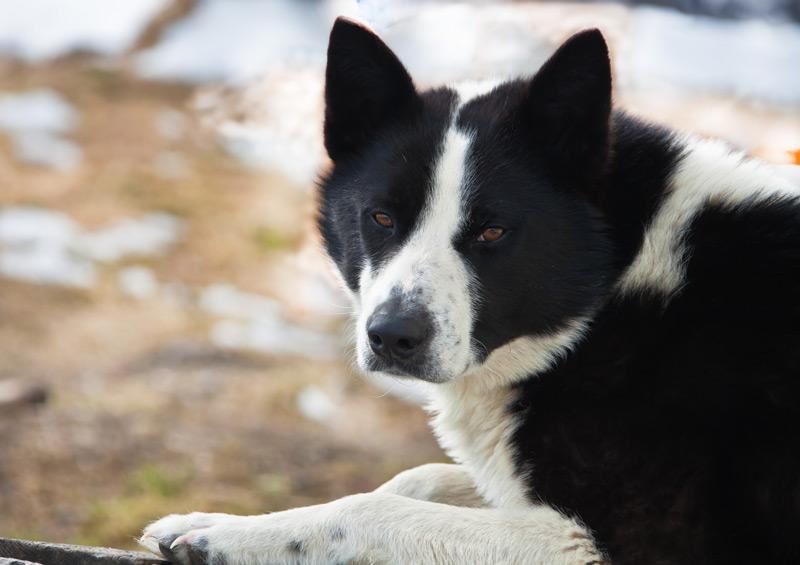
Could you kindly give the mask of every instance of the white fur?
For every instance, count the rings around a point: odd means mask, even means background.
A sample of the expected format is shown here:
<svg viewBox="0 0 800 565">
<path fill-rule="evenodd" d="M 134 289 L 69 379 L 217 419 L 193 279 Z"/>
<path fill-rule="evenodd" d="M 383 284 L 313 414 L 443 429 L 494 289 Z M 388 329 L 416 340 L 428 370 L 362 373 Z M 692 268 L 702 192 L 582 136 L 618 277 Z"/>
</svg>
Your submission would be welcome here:
<svg viewBox="0 0 800 565">
<path fill-rule="evenodd" d="M 423 500 L 456 506 L 473 507 L 487 507 L 487 502 L 478 492 L 474 478 L 462 465 L 439 463 L 432 463 L 419 466 L 400 473 L 377 489 L 376 492 L 389 493 L 419 500 Z"/>
<path fill-rule="evenodd" d="M 446 380 L 463 372 L 472 360 L 469 337 L 472 325 L 472 307 L 469 290 L 470 274 L 453 245 L 453 239 L 461 227 L 466 186 L 465 161 L 472 137 L 451 126 L 446 133 L 435 169 L 432 191 L 414 231 L 397 254 L 377 274 L 367 267 L 360 274 L 361 307 L 356 325 L 358 363 L 363 368 L 367 368 L 370 351 L 366 328 L 370 315 L 394 293 L 400 293 L 404 301 L 421 302 L 432 316 L 435 326 L 430 348 L 437 369 L 431 379 Z"/>
<path fill-rule="evenodd" d="M 452 87 L 459 96 L 450 126 L 445 134 L 436 164 L 431 195 L 423 210 L 416 229 L 398 253 L 378 272 L 374 272 L 370 264 L 365 264 L 360 274 L 356 334 L 357 362 L 362 369 L 368 369 L 371 354 L 366 327 L 370 315 L 394 293 L 401 293 L 403 300 L 421 301 L 433 317 L 435 328 L 430 348 L 436 372 L 428 377 L 435 382 L 447 381 L 465 372 L 474 361 L 475 353 L 471 348 L 470 336 L 472 327 L 474 306 L 470 293 L 471 275 L 453 245 L 453 239 L 461 228 L 467 213 L 470 193 L 467 163 L 467 156 L 472 139 L 471 134 L 460 130 L 455 124 L 460 109 L 472 99 L 489 92 L 500 83 L 496 79 L 461 83 Z"/>
<path fill-rule="evenodd" d="M 432 425 L 440 445 L 456 462 L 464 466 L 474 478 L 479 492 L 492 506 L 500 508 L 523 508 L 532 506 L 526 495 L 524 479 L 515 469 L 509 447 L 509 439 L 517 427 L 518 422 L 506 413 L 506 408 L 514 399 L 514 393 L 510 387 L 500 387 L 488 390 L 474 379 L 460 379 L 431 387 L 431 401 L 428 408 L 434 415 Z"/>
<path fill-rule="evenodd" d="M 576 346 L 589 329 L 591 315 L 567 321 L 564 327 L 554 333 L 535 336 L 522 336 L 494 350 L 482 364 L 476 364 L 461 377 L 472 380 L 479 391 L 511 385 L 527 377 L 539 374 L 549 369 Z"/>
<path fill-rule="evenodd" d="M 632 293 L 647 289 L 657 291 L 668 297 L 679 291 L 685 282 L 685 265 L 690 251 L 682 241 L 694 217 L 708 204 L 719 204 L 733 206 L 749 198 L 761 200 L 778 195 L 799 195 L 800 190 L 769 167 L 732 150 L 720 141 L 687 138 L 683 160 L 669 181 L 669 191 L 645 233 L 641 249 L 618 283 L 619 290 L 624 293 Z"/>
<path fill-rule="evenodd" d="M 454 460 L 464 466 L 474 478 L 483 497 L 496 507 L 513 508 L 529 506 L 523 472 L 515 468 L 509 440 L 519 424 L 508 412 L 508 406 L 514 399 L 515 392 L 509 385 L 547 370 L 577 344 L 588 328 L 588 319 L 575 319 L 559 331 L 551 335 L 521 337 L 495 350 L 483 364 L 474 368 L 453 382 L 431 386 L 429 392 L 431 400 L 428 409 L 435 414 L 432 424 L 439 443 Z"/>
<path fill-rule="evenodd" d="M 266 515 L 242 517 L 197 514 L 168 516 L 147 527 L 139 542 L 158 553 L 160 544 L 179 534 L 170 547 L 181 564 L 195 563 L 188 554 L 193 547 L 207 552 L 208 563 L 223 562 L 229 565 L 326 564 L 344 562 L 397 564 L 401 565 L 486 563 L 516 565 L 583 565 L 600 562 L 602 558 L 586 530 L 574 521 L 545 506 L 522 509 L 468 508 L 415 499 L 382 491 L 351 496 L 326 504 Z"/>
</svg>

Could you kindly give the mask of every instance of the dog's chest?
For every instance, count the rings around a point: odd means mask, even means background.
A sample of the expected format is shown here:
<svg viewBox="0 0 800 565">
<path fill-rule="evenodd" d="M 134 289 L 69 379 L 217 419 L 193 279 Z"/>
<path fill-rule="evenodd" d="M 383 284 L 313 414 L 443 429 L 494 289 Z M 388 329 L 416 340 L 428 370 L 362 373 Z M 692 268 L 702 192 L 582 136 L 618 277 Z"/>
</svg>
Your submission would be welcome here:
<svg viewBox="0 0 800 565">
<path fill-rule="evenodd" d="M 429 409 L 433 413 L 432 426 L 442 448 L 458 463 L 464 466 L 475 479 L 480 494 L 494 507 L 523 507 L 531 504 L 527 497 L 525 484 L 514 467 L 512 447 L 509 443 L 518 423 L 509 413 L 507 408 L 514 398 L 515 391 L 504 387 L 486 391 L 467 380 L 432 387 Z"/>
</svg>

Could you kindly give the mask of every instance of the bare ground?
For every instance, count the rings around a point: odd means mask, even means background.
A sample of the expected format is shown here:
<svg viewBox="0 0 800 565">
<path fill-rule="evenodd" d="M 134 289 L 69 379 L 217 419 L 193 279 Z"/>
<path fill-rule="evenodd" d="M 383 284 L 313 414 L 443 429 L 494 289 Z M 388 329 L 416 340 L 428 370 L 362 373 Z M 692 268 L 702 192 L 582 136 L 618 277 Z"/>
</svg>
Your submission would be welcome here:
<svg viewBox="0 0 800 565">
<path fill-rule="evenodd" d="M 207 340 L 210 318 L 189 300 L 203 285 L 227 280 L 244 290 L 281 298 L 297 275 L 297 253 L 309 246 L 313 211 L 312 193 L 279 177 L 251 171 L 226 155 L 187 109 L 193 93 L 189 87 L 142 82 L 119 70 L 88 65 L 86 57 L 74 57 L 37 68 L 0 62 L 0 87 L 6 91 L 45 87 L 57 89 L 82 113 L 81 125 L 73 137 L 86 153 L 80 170 L 63 175 L 18 163 L 8 152 L 8 140 L 0 138 L 0 205 L 32 204 L 66 212 L 88 228 L 154 210 L 169 211 L 186 221 L 186 238 L 166 256 L 136 261 L 153 269 L 159 280 L 174 290 L 172 297 L 138 301 L 121 293 L 115 276 L 124 263 L 104 268 L 98 285 L 93 290 L 73 290 L 0 279 L 0 377 L 42 383 L 50 390 L 47 403 L 0 411 L 0 535 L 128 547 L 144 524 L 166 513 L 198 510 L 257 513 L 322 501 L 373 488 L 403 468 L 443 457 L 430 436 L 421 409 L 386 396 L 352 374 L 345 361 L 325 361 L 221 351 Z M 336 404 L 336 416 L 325 424 L 308 420 L 297 410 L 296 395 L 309 384 L 318 384 Z M 155 125 L 163 110 L 183 110 L 190 122 L 180 139 L 164 138 Z M 166 178 L 158 172 L 157 160 L 164 151 L 178 152 L 186 165 L 178 178 Z M 302 322 L 314 314 L 294 307 L 288 315 Z M 324 263 L 311 251 L 311 262 Z"/>
</svg>

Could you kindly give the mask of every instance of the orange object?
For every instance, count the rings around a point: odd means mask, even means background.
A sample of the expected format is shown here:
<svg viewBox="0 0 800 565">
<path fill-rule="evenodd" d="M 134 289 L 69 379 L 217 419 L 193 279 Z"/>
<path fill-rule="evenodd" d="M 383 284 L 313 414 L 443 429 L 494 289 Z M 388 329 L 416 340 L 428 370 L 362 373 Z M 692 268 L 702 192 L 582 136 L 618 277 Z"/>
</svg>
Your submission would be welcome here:
<svg viewBox="0 0 800 565">
<path fill-rule="evenodd" d="M 788 153 L 790 156 L 792 163 L 796 165 L 800 165 L 800 149 L 789 150 Z"/>
</svg>

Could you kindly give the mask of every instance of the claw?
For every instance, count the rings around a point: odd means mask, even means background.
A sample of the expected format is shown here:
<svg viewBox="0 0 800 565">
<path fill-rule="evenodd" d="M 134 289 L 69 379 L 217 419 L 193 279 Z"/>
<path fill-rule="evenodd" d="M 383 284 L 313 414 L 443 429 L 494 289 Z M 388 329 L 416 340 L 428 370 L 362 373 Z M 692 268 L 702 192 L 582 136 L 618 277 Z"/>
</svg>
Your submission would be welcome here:
<svg viewBox="0 0 800 565">
<path fill-rule="evenodd" d="M 180 536 L 178 533 L 174 535 L 168 536 L 159 540 L 158 545 L 159 550 L 164 557 L 173 562 L 178 562 L 178 558 L 173 551 L 172 547 L 174 543 Z"/>
<path fill-rule="evenodd" d="M 179 563 L 191 565 L 212 565 L 207 552 L 208 540 L 204 537 L 191 532 L 183 535 L 170 536 L 164 540 L 163 544 L 158 545 L 162 549 L 162 553 L 172 561 Z M 223 557 L 215 557 L 213 561 L 213 565 L 225 565 Z M 162 545 L 169 543 L 165 553 Z"/>
</svg>

